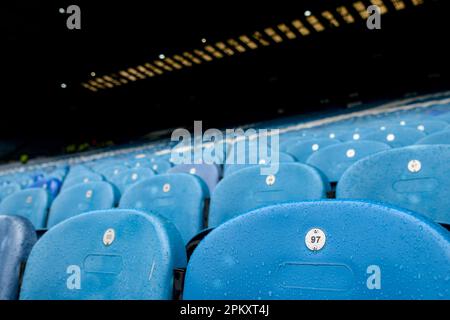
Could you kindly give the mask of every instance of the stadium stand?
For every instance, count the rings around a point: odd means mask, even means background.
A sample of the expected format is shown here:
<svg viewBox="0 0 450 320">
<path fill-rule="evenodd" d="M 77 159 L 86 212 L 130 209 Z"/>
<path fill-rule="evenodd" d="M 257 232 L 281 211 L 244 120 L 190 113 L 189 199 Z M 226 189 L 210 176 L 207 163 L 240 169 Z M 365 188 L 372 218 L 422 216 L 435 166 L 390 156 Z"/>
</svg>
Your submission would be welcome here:
<svg viewBox="0 0 450 320">
<path fill-rule="evenodd" d="M 186 268 L 186 256 L 190 256 L 183 293 L 185 299 L 387 299 L 449 298 L 448 266 L 450 261 L 450 241 L 448 233 L 442 226 L 450 226 L 448 168 L 450 154 L 446 127 L 441 123 L 446 114 L 450 114 L 450 100 L 447 93 L 430 96 L 425 102 L 403 100 L 341 115 L 321 118 L 307 122 L 287 122 L 280 128 L 280 142 L 290 154 L 281 152 L 275 173 L 262 176 L 261 169 L 274 163 L 224 165 L 231 171 L 221 178 L 222 163 L 171 166 L 172 142 L 166 141 L 109 152 L 3 170 L 0 178 L 4 197 L 0 204 L 1 223 L 8 245 L 2 245 L 2 255 L 9 257 L 0 261 L 1 279 L 3 285 L 2 299 L 17 299 L 19 278 L 11 270 L 21 268 L 36 237 L 30 223 L 44 234 L 33 248 L 27 263 L 20 295 L 22 299 L 174 299 L 174 270 Z M 306 234 L 313 229 L 326 235 L 326 245 L 320 249 L 304 243 Z M 101 241 L 109 228 L 115 230 L 115 243 L 110 246 Z M 150 284 L 143 281 L 148 267 L 155 267 Z M 396 135 L 395 143 L 380 143 L 390 132 Z M 382 269 L 383 289 L 378 289 L 375 275 Z M 43 270 L 54 270 L 41 279 L 34 276 Z M 329 192 L 336 183 L 336 201 L 323 201 L 335 196 Z M 239 141 L 239 136 L 223 142 L 230 146 Z M 403 126 L 403 119 L 413 119 L 411 127 Z M 77 274 L 85 284 L 78 290 Z M 371 133 L 365 136 L 360 128 L 366 126 Z M 421 125 L 431 128 L 427 131 L 413 128 Z"/>
<path fill-rule="evenodd" d="M 72 25 L 78 15 L 51 1 L 16 0 L 2 4 L 6 35 L 2 37 L 4 58 L 0 136 L 0 300 L 185 300 L 287 300 L 450 300 L 450 90 L 448 0 L 360 0 L 272 2 L 270 6 L 241 1 L 235 5 L 228 1 L 218 9 L 195 2 L 185 3 L 186 9 L 168 2 L 140 2 L 139 6 L 109 2 L 107 6 L 91 1 L 81 3 L 82 27 Z M 378 6 L 382 29 L 370 27 L 368 5 Z"/>
</svg>

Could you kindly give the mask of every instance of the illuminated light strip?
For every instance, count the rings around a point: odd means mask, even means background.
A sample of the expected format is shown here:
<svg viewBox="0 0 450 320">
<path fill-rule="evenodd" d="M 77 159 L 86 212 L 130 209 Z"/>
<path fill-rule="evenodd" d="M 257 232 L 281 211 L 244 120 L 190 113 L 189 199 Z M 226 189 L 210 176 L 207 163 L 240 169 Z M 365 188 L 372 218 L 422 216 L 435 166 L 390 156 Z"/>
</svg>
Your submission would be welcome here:
<svg viewBox="0 0 450 320">
<path fill-rule="evenodd" d="M 387 13 L 388 11 L 387 7 L 384 4 L 382 0 L 371 0 L 371 3 L 374 5 L 378 6 L 380 9 L 380 13 L 383 14 Z M 364 8 L 365 12 L 367 13 L 367 17 L 368 17 L 368 13 L 366 8 Z"/>
<path fill-rule="evenodd" d="M 138 66 L 137 69 L 142 73 L 143 73 L 149 77 L 152 77 L 156 75 L 151 71 L 150 71 L 146 68 L 143 66 Z"/>
<path fill-rule="evenodd" d="M 322 25 L 318 19 L 313 15 L 309 15 L 311 16 L 306 17 L 306 19 L 311 25 L 315 30 L 315 31 L 320 32 L 325 30 L 324 26 Z"/>
<path fill-rule="evenodd" d="M 145 63 L 144 66 L 149 69 L 154 73 L 160 75 L 164 73 L 165 72 L 160 69 L 156 67 L 149 63 Z"/>
<path fill-rule="evenodd" d="M 103 86 L 105 86 L 109 88 L 112 88 L 113 86 L 114 85 L 110 83 L 105 81 L 104 79 L 100 78 L 96 78 L 95 81 Z"/>
<path fill-rule="evenodd" d="M 329 21 L 331 25 L 335 27 L 339 27 L 340 25 L 339 23 L 330 11 L 325 11 L 321 13 L 322 17 Z"/>
<path fill-rule="evenodd" d="M 164 60 L 168 63 L 173 67 L 178 70 L 182 69 L 182 66 L 178 63 L 176 62 L 172 59 L 168 57 Z"/>
<path fill-rule="evenodd" d="M 391 0 L 392 3 L 396 10 L 402 10 L 406 8 L 405 3 L 401 0 Z"/>
<path fill-rule="evenodd" d="M 421 5 L 425 2 L 422 0 L 411 0 L 412 4 L 415 6 Z"/>
<path fill-rule="evenodd" d="M 258 48 L 258 45 L 247 36 L 245 35 L 243 35 L 239 37 L 239 40 L 245 44 L 248 47 L 253 50 Z"/>
<path fill-rule="evenodd" d="M 354 17 L 350 14 L 349 10 L 344 6 L 339 6 L 341 7 L 336 8 L 336 10 L 338 13 L 346 23 L 350 24 L 355 22 L 355 21 Z"/>
<path fill-rule="evenodd" d="M 102 85 L 93 80 L 90 80 L 88 83 L 92 86 L 98 88 L 103 89 L 106 88 Z"/>
<path fill-rule="evenodd" d="M 369 14 L 366 7 L 364 3 L 360 1 L 353 3 L 353 5 L 354 9 L 358 12 L 362 19 L 367 19 L 369 16 Z"/>
<path fill-rule="evenodd" d="M 134 76 L 130 74 L 126 71 L 121 71 L 120 74 L 126 78 L 128 80 L 133 81 L 131 82 L 137 81 L 137 78 Z"/>
<path fill-rule="evenodd" d="M 310 30 L 304 26 L 304 24 L 299 20 L 294 20 L 292 23 L 292 24 L 297 30 L 301 35 L 306 36 L 310 34 Z"/>
<path fill-rule="evenodd" d="M 297 37 L 293 31 L 285 24 L 279 24 L 277 27 L 280 31 L 284 33 L 287 38 L 291 40 L 295 39 Z"/>
<path fill-rule="evenodd" d="M 188 52 L 184 52 L 183 55 L 184 56 L 189 59 L 196 64 L 200 64 L 202 63 L 200 59 L 197 58 L 190 53 Z"/>
<path fill-rule="evenodd" d="M 206 45 L 204 49 L 215 57 L 219 59 L 222 58 L 223 58 L 223 54 L 216 50 L 213 46 L 209 45 L 207 47 Z"/>
<path fill-rule="evenodd" d="M 120 82 L 110 76 L 106 75 L 102 77 L 104 78 L 103 79 L 106 81 L 108 81 L 112 83 L 117 86 L 120 86 L 121 84 Z"/>
<path fill-rule="evenodd" d="M 268 41 L 264 39 L 263 35 L 260 32 L 256 31 L 258 32 L 254 32 L 252 35 L 253 38 L 258 41 L 261 45 L 265 46 L 269 46 L 271 44 Z"/>
<path fill-rule="evenodd" d="M 86 83 L 82 83 L 82 86 L 91 91 L 96 92 L 98 91 L 98 89 Z"/>
<path fill-rule="evenodd" d="M 235 54 L 234 51 L 227 47 L 225 43 L 223 42 L 219 42 L 214 45 L 218 48 L 218 49 L 222 51 L 229 56 L 231 56 Z"/>
<path fill-rule="evenodd" d="M 129 82 L 125 79 L 120 77 L 120 75 L 118 75 L 114 73 L 115 74 L 111 74 L 111 76 L 117 83 L 118 81 L 118 85 L 120 85 L 128 83 Z"/>
<path fill-rule="evenodd" d="M 177 61 L 178 61 L 183 65 L 187 67 L 191 67 L 192 65 L 192 63 L 181 56 L 179 55 L 174 55 L 173 58 Z"/>
<path fill-rule="evenodd" d="M 162 68 L 167 71 L 173 71 L 173 70 L 170 66 L 166 65 L 163 61 L 159 60 L 156 60 L 152 62 L 158 67 Z"/>
<path fill-rule="evenodd" d="M 126 71 L 134 76 L 140 79 L 145 79 L 146 77 L 135 69 L 134 68 L 130 68 Z"/>
<path fill-rule="evenodd" d="M 261 46 L 269 46 L 272 40 L 276 43 L 283 42 L 286 38 L 291 40 L 296 39 L 299 35 L 306 36 L 311 33 L 310 25 L 317 32 L 325 31 L 327 24 L 324 25 L 318 17 L 313 15 L 309 12 L 307 16 L 302 19 L 306 19 L 308 27 L 305 26 L 304 22 L 298 19 L 291 22 L 289 26 L 283 23 L 278 24 L 276 27 L 269 27 L 264 29 L 263 33 L 257 31 L 249 35 L 241 35 L 236 40 L 231 38 L 223 42 L 218 42 L 214 45 L 207 45 L 201 49 L 195 49 L 192 53 L 186 52 L 163 59 L 155 60 L 153 64 L 147 63 L 143 66 L 138 66 L 134 68 L 128 68 L 127 71 L 120 71 L 119 74 L 113 74 L 101 77 L 82 83 L 83 87 L 92 91 L 114 87 L 134 81 L 163 74 L 163 70 L 168 71 L 178 70 L 184 67 L 190 67 L 194 64 L 200 64 L 204 61 L 210 62 L 215 58 L 223 58 L 224 54 L 230 56 L 240 53 L 246 52 L 248 48 L 254 50 Z M 335 8 L 335 12 L 327 10 L 323 11 L 320 15 L 321 19 L 329 21 L 329 26 L 339 27 L 341 23 L 336 17 L 340 16 L 342 20 L 349 24 L 355 22 L 355 18 L 346 6 L 340 6 Z M 363 1 L 357 1 L 352 4 L 355 9 L 363 19 L 367 19 L 369 14 Z M 380 9 L 382 14 L 387 13 L 388 9 L 382 0 L 370 0 L 370 4 L 377 5 Z M 405 0 L 390 0 L 396 10 L 402 10 L 406 8 Z M 409 0 L 415 6 L 423 4 L 425 0 Z"/>
<path fill-rule="evenodd" d="M 273 28 L 266 28 L 264 31 L 273 41 L 277 43 L 281 43 L 283 40 L 281 36 L 277 34 Z"/>
<path fill-rule="evenodd" d="M 241 53 L 246 52 L 246 50 L 244 46 L 242 45 L 237 41 L 233 39 L 228 39 L 227 42 L 229 45 L 235 48 L 235 50 Z"/>
<path fill-rule="evenodd" d="M 195 51 L 194 49 L 194 53 L 201 57 L 204 60 L 208 62 L 212 61 L 212 60 L 211 56 L 210 56 L 203 51 L 201 50 L 196 49 Z"/>
</svg>

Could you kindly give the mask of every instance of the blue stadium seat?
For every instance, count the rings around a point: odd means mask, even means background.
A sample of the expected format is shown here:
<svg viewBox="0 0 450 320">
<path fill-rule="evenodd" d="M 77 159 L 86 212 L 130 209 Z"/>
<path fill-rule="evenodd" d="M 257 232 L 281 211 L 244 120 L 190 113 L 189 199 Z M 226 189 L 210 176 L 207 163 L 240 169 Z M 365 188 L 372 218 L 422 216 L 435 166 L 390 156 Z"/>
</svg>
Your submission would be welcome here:
<svg viewBox="0 0 450 320">
<path fill-rule="evenodd" d="M 25 218 L 14 216 L 0 216 L 0 300 L 16 300 L 19 295 L 19 288 L 20 276 L 31 249 L 37 240 L 36 233 L 31 223 Z"/>
<path fill-rule="evenodd" d="M 105 166 L 97 168 L 96 171 L 97 172 L 104 176 L 108 181 L 111 181 L 117 176 L 123 172 L 129 169 L 129 168 L 124 165 L 120 164 L 110 164 Z"/>
<path fill-rule="evenodd" d="M 186 255 L 183 243 L 178 233 L 171 223 L 159 216 L 146 214 L 131 210 L 106 210 L 80 215 L 69 219 L 59 224 L 46 233 L 33 248 L 27 263 L 20 295 L 22 300 L 124 300 L 171 299 L 173 291 L 174 269 L 186 267 Z"/>
<path fill-rule="evenodd" d="M 448 125 L 447 123 L 443 121 L 429 120 L 422 120 L 424 121 L 419 121 L 407 122 L 406 125 L 427 134 L 431 134 L 444 130 Z"/>
<path fill-rule="evenodd" d="M 450 144 L 450 129 L 444 131 L 438 132 L 427 136 L 416 143 L 418 145 L 423 145 L 444 144 Z"/>
<path fill-rule="evenodd" d="M 15 215 L 23 217 L 31 221 L 35 228 L 39 230 L 45 228 L 47 220 L 47 216 L 49 204 L 49 194 L 43 189 L 39 189 L 28 189 L 17 192 L 7 197 L 0 204 L 0 215 Z"/>
<path fill-rule="evenodd" d="M 256 166 L 243 169 L 223 179 L 217 186 L 211 198 L 208 227 L 215 227 L 237 216 L 262 207 L 280 203 L 310 200 L 317 200 L 326 197 L 329 188 L 329 184 L 317 170 L 307 165 L 296 163 L 280 164 L 278 174 L 271 176 L 267 176 L 261 175 L 260 167 Z"/>
<path fill-rule="evenodd" d="M 48 217 L 47 228 L 49 229 L 53 227 L 57 224 L 72 217 L 86 212 L 110 209 L 114 207 L 118 199 L 118 195 L 113 186 L 106 182 L 89 182 L 91 183 L 79 184 L 71 187 L 65 190 L 57 197 L 51 206 Z"/>
<path fill-rule="evenodd" d="M 13 194 L 21 190 L 21 188 L 19 184 L 14 182 L 10 183 L 9 183 L 0 187 L 0 202 L 8 196 Z"/>
<path fill-rule="evenodd" d="M 306 163 L 307 159 L 315 152 L 322 148 L 335 144 L 340 143 L 340 140 L 331 139 L 322 139 L 312 139 L 296 143 L 285 150 L 294 157 L 298 162 L 302 163 Z"/>
<path fill-rule="evenodd" d="M 319 150 L 311 155 L 308 159 L 306 163 L 320 170 L 327 177 L 330 182 L 337 182 L 345 171 L 354 163 L 367 156 L 383 151 L 391 149 L 390 146 L 380 142 L 368 141 L 356 141 L 354 142 L 349 142 L 331 145 Z"/>
<path fill-rule="evenodd" d="M 323 201 L 286 204 L 261 209 L 234 219 L 216 228 L 201 242 L 192 255 L 187 268 L 183 298 L 187 300 L 220 300 L 333 299 L 447 299 L 450 295 L 450 235 L 447 230 L 420 215 L 370 203 L 337 201 Z"/>
<path fill-rule="evenodd" d="M 127 161 L 127 165 L 131 168 L 152 168 L 153 164 L 154 165 L 153 161 L 149 158 L 148 157 L 136 158 L 133 157 L 131 160 Z"/>
<path fill-rule="evenodd" d="M 224 167 L 224 176 L 228 176 L 236 172 L 249 167 L 261 165 L 268 167 L 272 164 L 270 157 L 264 159 L 262 158 L 259 159 L 259 164 L 226 164 Z M 289 163 L 296 162 L 296 161 L 293 156 L 287 153 L 283 152 L 279 152 L 278 161 L 278 163 Z"/>
<path fill-rule="evenodd" d="M 190 165 L 186 164 L 182 164 L 174 167 L 169 170 L 168 173 L 187 173 L 195 175 L 202 179 L 206 184 L 208 186 L 209 192 L 211 195 L 220 179 L 220 169 L 217 165 L 209 164 L 196 164 Z"/>
<path fill-rule="evenodd" d="M 158 174 L 163 174 L 167 172 L 172 166 L 170 162 L 166 160 L 162 159 L 154 159 L 152 160 L 151 169 Z"/>
<path fill-rule="evenodd" d="M 439 223 L 450 225 L 450 181 L 449 177 L 450 146 L 444 145 L 434 146 L 413 146 L 382 152 L 366 158 L 356 163 L 347 170 L 343 175 L 337 186 L 337 198 L 346 199 L 365 199 L 383 202 L 417 212 L 425 215 Z"/>
<path fill-rule="evenodd" d="M 56 178 L 51 178 L 47 179 L 45 178 L 43 179 L 38 181 L 31 185 L 30 188 L 41 188 L 47 191 L 50 197 L 50 201 L 53 201 L 59 193 L 62 184 L 60 180 Z"/>
<path fill-rule="evenodd" d="M 412 145 L 418 141 L 426 136 L 423 132 L 409 127 L 398 126 L 396 127 L 389 127 L 384 130 L 379 130 L 365 137 L 366 140 L 378 141 L 389 145 L 394 148 L 397 148 Z"/>
<path fill-rule="evenodd" d="M 115 185 L 122 195 L 128 188 L 129 188 L 139 182 L 145 180 L 154 176 L 155 174 L 153 170 L 148 168 L 132 168 L 134 169 L 129 169 L 121 172 L 110 180 L 109 181 Z"/>
<path fill-rule="evenodd" d="M 120 201 L 119 207 L 125 209 L 134 209 L 150 213 L 156 213 L 166 218 L 173 223 L 178 228 L 185 243 L 187 243 L 199 232 L 204 228 L 204 211 L 206 207 L 205 201 L 209 198 L 208 188 L 200 178 L 189 174 L 181 173 L 160 175 L 144 180 L 130 187 L 123 195 Z"/>
<path fill-rule="evenodd" d="M 86 170 L 86 171 L 74 173 L 73 174 L 69 173 L 69 174 L 64 181 L 61 190 L 62 191 L 75 185 L 80 184 L 99 181 L 104 181 L 103 176 L 101 176 L 101 175 L 88 170 Z"/>
</svg>

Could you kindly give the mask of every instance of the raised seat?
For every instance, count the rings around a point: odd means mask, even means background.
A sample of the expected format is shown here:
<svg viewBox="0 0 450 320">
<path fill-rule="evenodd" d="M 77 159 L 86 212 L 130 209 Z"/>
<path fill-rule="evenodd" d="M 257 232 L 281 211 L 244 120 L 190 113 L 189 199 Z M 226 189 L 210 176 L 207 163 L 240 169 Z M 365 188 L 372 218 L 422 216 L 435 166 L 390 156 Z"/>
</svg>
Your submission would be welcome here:
<svg viewBox="0 0 450 320">
<path fill-rule="evenodd" d="M 0 187 L 0 202 L 7 197 L 21 190 L 21 188 L 19 184 L 14 182 L 10 183 L 9 183 Z"/>
<path fill-rule="evenodd" d="M 211 197 L 208 227 L 215 227 L 237 216 L 262 207 L 280 203 L 310 200 L 317 200 L 325 197 L 329 188 L 329 184 L 317 170 L 307 165 L 296 163 L 285 163 L 280 165 L 277 175 L 267 176 L 261 175 L 260 167 L 256 166 L 243 169 L 227 177 L 220 181 Z"/>
<path fill-rule="evenodd" d="M 37 240 L 36 233 L 31 222 L 24 218 L 16 216 L 4 216 L 0 215 L 0 300 L 16 300 L 19 295 L 20 276 L 31 249 Z"/>
<path fill-rule="evenodd" d="M 123 171 L 111 178 L 110 182 L 114 184 L 120 192 L 122 194 L 129 188 L 139 182 L 152 177 L 156 174 L 152 169 L 146 168 L 134 168 Z"/>
<path fill-rule="evenodd" d="M 304 141 L 299 142 L 287 148 L 286 151 L 294 157 L 298 162 L 302 163 L 306 163 L 307 159 L 315 152 L 316 152 L 322 148 L 327 147 L 327 146 L 340 143 L 340 141 L 335 139 L 328 139 L 312 139 Z"/>
<path fill-rule="evenodd" d="M 192 174 L 200 178 L 205 182 L 208 188 L 211 195 L 220 179 L 220 169 L 217 165 L 211 164 L 196 164 L 190 165 L 186 164 L 182 164 L 174 167 L 169 170 L 168 173 L 187 173 Z"/>
<path fill-rule="evenodd" d="M 447 130 L 443 131 L 432 134 L 425 137 L 416 142 L 417 145 L 427 145 L 446 144 L 450 144 L 450 128 Z"/>
<path fill-rule="evenodd" d="M 51 228 L 65 220 L 72 217 L 86 212 L 110 209 L 114 207 L 118 200 L 118 196 L 113 186 L 106 182 L 90 182 L 92 183 L 79 184 L 65 190 L 53 202 L 49 212 L 47 228 Z"/>
<path fill-rule="evenodd" d="M 174 226 L 164 218 L 155 215 L 145 214 L 132 210 L 108 210 L 93 212 L 77 216 L 60 223 L 45 234 L 33 248 L 27 263 L 20 295 L 22 300 L 121 300 L 172 299 L 173 291 L 174 269 L 186 267 L 186 255 L 183 242 Z"/>
<path fill-rule="evenodd" d="M 439 223 L 450 224 L 450 181 L 449 176 L 450 146 L 444 145 L 428 146 L 414 146 L 386 151 L 368 157 L 352 165 L 342 176 L 337 186 L 336 198 L 347 199 L 363 199 L 379 201 L 414 211 L 427 216 Z"/>
<path fill-rule="evenodd" d="M 354 142 L 349 142 L 331 145 L 319 150 L 311 155 L 308 159 L 306 163 L 320 170 L 327 177 L 330 182 L 337 182 L 345 171 L 353 164 L 363 158 L 379 152 L 391 149 L 391 147 L 381 142 L 367 141 L 356 141 Z"/>
<path fill-rule="evenodd" d="M 406 146 L 412 145 L 418 141 L 426 136 L 424 133 L 412 128 L 404 126 L 398 126 L 394 127 L 387 127 L 386 130 L 378 130 L 366 136 L 364 140 L 370 140 L 385 143 L 389 145 L 394 148 L 398 148 Z"/>
<path fill-rule="evenodd" d="M 71 171 L 64 181 L 61 190 L 62 191 L 78 184 L 80 184 L 98 181 L 103 181 L 104 179 L 102 175 L 96 173 L 89 170 L 81 171 L 76 170 L 76 173 Z"/>
<path fill-rule="evenodd" d="M 49 196 L 46 190 L 37 188 L 33 189 L 28 189 L 17 192 L 5 198 L 0 204 L 0 215 L 14 215 L 23 217 L 27 219 L 33 224 L 34 228 L 39 230 L 45 228 L 47 221 L 47 216 L 49 204 Z"/>
<path fill-rule="evenodd" d="M 420 215 L 370 203 L 338 201 L 322 201 L 285 204 L 259 209 L 231 220 L 212 231 L 193 252 L 187 268 L 183 298 L 187 300 L 224 300 L 329 299 L 447 299 L 450 295 L 450 235 L 447 230 Z"/>
<path fill-rule="evenodd" d="M 184 243 L 188 243 L 191 239 L 204 228 L 204 212 L 206 208 L 206 201 L 209 197 L 208 188 L 201 179 L 191 174 L 179 173 L 158 175 L 140 182 L 130 187 L 122 196 L 119 207 L 125 209 L 134 209 L 150 213 L 155 213 L 164 217 L 173 223 L 179 230 L 183 239 Z"/>
</svg>

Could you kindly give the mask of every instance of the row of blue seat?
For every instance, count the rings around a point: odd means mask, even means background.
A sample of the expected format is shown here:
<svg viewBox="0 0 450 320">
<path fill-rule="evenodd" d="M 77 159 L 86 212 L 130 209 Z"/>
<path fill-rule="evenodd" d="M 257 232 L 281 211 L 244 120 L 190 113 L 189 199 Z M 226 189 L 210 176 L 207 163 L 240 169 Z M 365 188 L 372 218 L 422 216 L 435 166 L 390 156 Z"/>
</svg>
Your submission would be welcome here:
<svg viewBox="0 0 450 320">
<path fill-rule="evenodd" d="M 431 107 L 372 114 L 301 130 L 282 130 L 278 172 L 264 176 L 260 169 L 270 164 L 270 159 L 258 158 L 257 164 L 191 165 L 171 166 L 168 153 L 164 156 L 140 150 L 75 165 L 69 163 L 0 176 L 0 216 L 0 240 L 0 299 L 23 299 L 172 299 L 173 295 L 174 270 L 187 269 L 184 299 L 237 299 L 404 298 L 449 298 L 449 233 L 439 225 L 450 226 L 450 202 L 446 196 L 450 190 L 448 166 L 450 155 L 449 105 L 438 104 Z M 234 143 L 227 141 L 222 160 L 229 160 L 230 155 L 237 156 Z M 49 228 L 38 242 L 33 226 L 38 229 Z M 244 160 L 250 156 L 247 147 Z"/>
<path fill-rule="evenodd" d="M 157 215 L 122 209 L 91 212 L 74 217 L 60 224 L 48 232 L 35 244 L 27 261 L 20 293 L 20 299 L 173 299 L 175 270 L 186 269 L 183 297 L 189 300 L 215 299 L 447 299 L 450 294 L 450 235 L 447 231 L 422 215 L 368 202 L 340 201 L 320 201 L 283 204 L 262 208 L 230 220 L 209 233 L 196 249 L 188 262 L 184 245 L 178 230 L 166 219 Z M 22 251 L 9 251 L 9 255 L 2 254 L 14 276 L 2 281 L 0 298 L 14 298 L 18 296 L 19 268 L 35 239 L 31 225 L 22 218 L 1 216 L 0 230 L 6 230 L 11 240 L 9 246 L 18 245 Z"/>
</svg>

